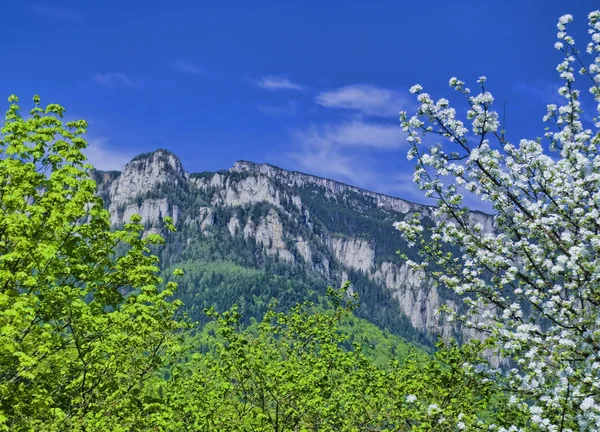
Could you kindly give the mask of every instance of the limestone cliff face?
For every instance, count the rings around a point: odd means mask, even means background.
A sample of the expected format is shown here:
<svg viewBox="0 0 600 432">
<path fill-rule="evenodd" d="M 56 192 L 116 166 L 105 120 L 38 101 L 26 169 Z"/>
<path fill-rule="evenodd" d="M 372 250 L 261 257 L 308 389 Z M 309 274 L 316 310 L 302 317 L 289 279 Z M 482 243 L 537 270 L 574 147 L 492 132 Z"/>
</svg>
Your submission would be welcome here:
<svg viewBox="0 0 600 432">
<path fill-rule="evenodd" d="M 441 305 L 443 301 L 435 287 L 423 280 L 423 274 L 416 273 L 405 265 L 391 262 L 384 262 L 372 275 L 372 277 L 383 282 L 393 293 L 394 297 L 399 303 L 401 309 L 410 320 L 414 327 L 422 329 L 429 333 L 439 334 L 445 337 L 451 337 L 453 329 L 451 326 L 443 325 L 435 312 Z"/>
<path fill-rule="evenodd" d="M 199 211 L 197 216 L 195 220 L 199 223 L 200 231 L 204 233 L 206 232 L 208 227 L 212 226 L 214 223 L 214 212 L 212 208 L 208 207 L 202 207 Z"/>
<path fill-rule="evenodd" d="M 373 268 L 375 255 L 375 251 L 367 241 L 360 239 L 352 238 L 348 239 L 340 238 L 335 238 L 331 240 L 331 247 L 336 258 L 345 266 L 349 268 L 366 272 L 370 271 Z"/>
<path fill-rule="evenodd" d="M 119 225 L 125 222 L 134 214 L 139 214 L 150 230 L 156 230 L 165 216 L 171 216 L 180 231 L 193 230 L 204 235 L 225 235 L 233 238 L 252 239 L 261 246 L 265 257 L 317 273 L 332 285 L 340 285 L 356 271 L 373 283 L 389 291 L 393 300 L 414 328 L 429 334 L 448 337 L 462 330 L 452 324 L 446 323 L 435 313 L 442 304 L 456 305 L 448 294 L 436 288 L 406 266 L 391 252 L 382 246 L 395 232 L 391 224 L 413 212 L 418 212 L 424 217 L 434 218 L 431 207 L 361 189 L 334 181 L 262 164 L 239 161 L 230 170 L 188 175 L 177 157 L 166 151 L 160 150 L 134 158 L 121 173 L 92 173 L 99 186 L 99 192 L 107 201 L 113 224 Z M 493 231 L 493 216 L 474 212 L 470 216 L 472 224 L 481 223 L 486 231 Z M 380 231 L 365 231 L 364 227 L 380 223 Z M 224 217 L 222 209 L 235 209 Z"/>
<path fill-rule="evenodd" d="M 298 236 L 296 240 L 296 247 L 299 253 L 304 260 L 307 264 L 311 265 L 313 264 L 313 260 L 312 253 L 309 243 L 305 240 L 304 240 L 302 236 Z"/>
<path fill-rule="evenodd" d="M 265 218 L 260 221 L 257 225 L 252 220 L 248 220 L 243 230 L 244 237 L 254 237 L 258 243 L 262 244 L 268 256 L 277 256 L 282 260 L 290 263 L 294 262 L 294 257 L 291 252 L 287 249 L 285 241 L 286 236 L 279 216 L 275 210 L 271 209 Z"/>
<path fill-rule="evenodd" d="M 244 178 L 237 182 L 227 182 L 218 194 L 215 195 L 211 204 L 217 206 L 240 206 L 262 202 L 271 204 L 277 207 L 281 207 L 281 202 L 280 193 L 266 177 L 258 176 L 253 176 Z M 214 184 L 218 182 L 210 182 Z"/>
<path fill-rule="evenodd" d="M 164 217 L 169 216 L 173 218 L 174 223 L 177 223 L 179 210 L 177 206 L 170 207 L 169 202 L 167 198 L 149 198 L 137 203 L 124 203 L 125 208 L 113 205 L 109 208 L 111 212 L 111 222 L 115 225 L 124 223 L 130 220 L 132 215 L 137 214 L 141 216 L 143 222 L 152 226 L 156 226 L 160 224 Z"/>
<path fill-rule="evenodd" d="M 229 231 L 231 236 L 235 237 L 237 233 L 240 229 L 240 221 L 236 216 L 232 216 L 227 225 Z"/>
<path fill-rule="evenodd" d="M 444 324 L 436 312 L 441 305 L 448 302 L 441 298 L 437 289 L 429 282 L 425 282 L 423 273 L 416 273 L 405 265 L 398 262 L 387 261 L 375 266 L 375 251 L 369 243 L 361 239 L 334 238 L 330 243 L 335 256 L 345 267 L 364 272 L 368 278 L 381 283 L 393 293 L 393 298 L 397 300 L 401 310 L 409 319 L 414 328 L 423 330 L 431 334 L 437 334 L 450 338 L 457 329 L 452 326 Z M 349 279 L 348 274 L 345 270 L 342 274 L 342 283 Z M 452 301 L 450 306 L 457 307 Z"/>
<path fill-rule="evenodd" d="M 117 206 L 129 202 L 132 197 L 156 190 L 158 185 L 168 182 L 172 182 L 176 185 L 187 180 L 187 174 L 184 170 L 180 160 L 174 155 L 166 151 L 159 150 L 151 154 L 139 156 L 126 165 L 120 176 L 110 185 L 110 192 L 111 204 Z"/>
<path fill-rule="evenodd" d="M 112 179 L 104 172 L 97 180 L 99 184 L 99 189 L 104 191 L 108 198 L 111 221 L 115 226 L 129 221 L 132 214 L 137 214 L 141 216 L 144 223 L 154 226 L 160 223 L 165 216 L 172 216 L 175 222 L 178 217 L 179 209 L 170 204 L 168 197 L 154 198 L 152 194 L 157 194 L 161 185 L 170 184 L 176 187 L 188 181 L 188 175 L 184 170 L 180 160 L 176 156 L 165 150 L 159 150 L 152 153 L 138 156 L 125 166 L 124 170 L 119 175 Z"/>
<path fill-rule="evenodd" d="M 297 172 L 289 171 L 266 164 L 258 164 L 246 161 L 237 161 L 229 171 L 236 173 L 252 173 L 274 179 L 291 187 L 302 187 L 308 185 L 315 185 L 323 188 L 325 197 L 330 198 L 344 202 L 349 193 L 358 195 L 371 201 L 372 205 L 382 209 L 389 210 L 400 214 L 417 213 L 436 221 L 437 217 L 434 214 L 435 207 L 411 202 L 403 199 L 373 192 L 332 180 Z M 471 224 L 481 223 L 485 232 L 492 232 L 494 228 L 492 216 L 481 212 L 471 212 L 468 217 Z"/>
<path fill-rule="evenodd" d="M 379 194 L 335 181 L 297 172 L 288 171 L 266 164 L 257 164 L 245 161 L 239 161 L 234 164 L 230 171 L 241 173 L 245 172 L 259 174 L 268 178 L 275 178 L 292 187 L 296 187 L 308 185 L 315 185 L 324 188 L 327 197 L 342 198 L 344 194 L 350 192 L 354 192 L 373 199 L 377 206 L 404 213 L 411 211 L 421 210 L 428 207 L 418 204 L 412 203 L 402 199 Z"/>
</svg>

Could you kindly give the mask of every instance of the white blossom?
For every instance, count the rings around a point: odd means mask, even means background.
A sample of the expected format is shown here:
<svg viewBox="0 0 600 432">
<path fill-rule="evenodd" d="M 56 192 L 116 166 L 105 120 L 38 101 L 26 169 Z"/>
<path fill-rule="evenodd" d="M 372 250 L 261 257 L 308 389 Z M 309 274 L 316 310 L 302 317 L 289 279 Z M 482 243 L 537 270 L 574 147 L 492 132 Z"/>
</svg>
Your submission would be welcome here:
<svg viewBox="0 0 600 432">
<path fill-rule="evenodd" d="M 412 86 L 409 91 L 413 94 L 422 91 L 422 86 L 418 84 L 413 86 Z"/>
<path fill-rule="evenodd" d="M 406 397 L 406 402 L 409 403 L 414 403 L 417 399 L 417 397 L 416 396 L 411 394 Z"/>
<path fill-rule="evenodd" d="M 580 405 L 580 408 L 584 411 L 586 411 L 592 408 L 595 404 L 594 398 L 588 397 L 584 399 Z"/>
<path fill-rule="evenodd" d="M 438 405 L 434 403 L 428 406 L 427 411 L 428 415 L 431 415 L 436 413 L 440 410 Z"/>
</svg>

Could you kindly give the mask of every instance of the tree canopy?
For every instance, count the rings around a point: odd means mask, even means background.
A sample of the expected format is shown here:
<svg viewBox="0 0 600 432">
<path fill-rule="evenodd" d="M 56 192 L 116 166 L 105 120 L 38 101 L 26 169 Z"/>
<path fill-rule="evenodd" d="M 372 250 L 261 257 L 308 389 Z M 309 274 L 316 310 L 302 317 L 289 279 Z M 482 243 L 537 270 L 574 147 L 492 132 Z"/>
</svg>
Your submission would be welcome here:
<svg viewBox="0 0 600 432">
<path fill-rule="evenodd" d="M 152 234 L 142 238 L 143 228 L 137 216 L 121 230 L 111 231 L 109 215 L 95 192 L 95 183 L 89 178 L 82 149 L 87 145 L 82 136 L 88 127 L 85 121 L 62 122 L 64 108 L 53 103 L 42 109 L 39 97 L 34 98 L 34 107 L 26 119 L 21 116 L 17 97 L 11 96 L 0 144 L 0 329 L 0 429 L 14 431 L 115 430 L 132 430 L 141 411 L 140 391 L 145 380 L 163 364 L 166 352 L 175 345 L 175 331 L 183 326 L 173 318 L 179 303 L 167 300 L 176 286 L 173 282 L 160 292 L 157 258 L 149 253 L 149 245 L 162 243 L 160 235 Z M 127 251 L 118 256 L 115 251 L 118 246 L 125 246 Z M 174 229 L 168 219 L 165 228 Z"/>
</svg>

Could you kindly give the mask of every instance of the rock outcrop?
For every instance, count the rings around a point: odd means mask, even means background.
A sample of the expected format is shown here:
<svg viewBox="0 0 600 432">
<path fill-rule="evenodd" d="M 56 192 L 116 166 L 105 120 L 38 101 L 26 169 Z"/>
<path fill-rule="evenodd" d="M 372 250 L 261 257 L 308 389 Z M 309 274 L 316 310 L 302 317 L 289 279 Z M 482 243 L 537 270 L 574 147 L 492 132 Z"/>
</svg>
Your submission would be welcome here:
<svg viewBox="0 0 600 432">
<path fill-rule="evenodd" d="M 142 218 L 143 222 L 152 226 L 158 225 L 166 215 L 174 218 L 175 223 L 178 217 L 179 209 L 171 204 L 168 197 L 160 197 L 160 186 L 167 184 L 177 187 L 188 182 L 188 175 L 185 171 L 180 160 L 173 154 L 165 150 L 158 150 L 154 152 L 140 155 L 127 164 L 120 174 L 100 173 L 95 176 L 101 193 L 109 203 L 108 209 L 111 214 L 111 222 L 115 225 L 119 225 L 128 221 L 133 214 L 139 214 Z"/>
<path fill-rule="evenodd" d="M 268 256 L 277 256 L 282 260 L 286 262 L 294 262 L 294 258 L 290 251 L 286 248 L 284 229 L 278 214 L 275 210 L 271 209 L 265 218 L 264 218 L 256 225 L 252 220 L 248 220 L 243 231 L 245 237 L 253 236 L 258 243 L 262 244 Z"/>
<path fill-rule="evenodd" d="M 331 247 L 336 258 L 345 266 L 352 269 L 368 272 L 374 266 L 375 251 L 367 241 L 355 238 L 333 238 L 331 241 Z"/>
</svg>

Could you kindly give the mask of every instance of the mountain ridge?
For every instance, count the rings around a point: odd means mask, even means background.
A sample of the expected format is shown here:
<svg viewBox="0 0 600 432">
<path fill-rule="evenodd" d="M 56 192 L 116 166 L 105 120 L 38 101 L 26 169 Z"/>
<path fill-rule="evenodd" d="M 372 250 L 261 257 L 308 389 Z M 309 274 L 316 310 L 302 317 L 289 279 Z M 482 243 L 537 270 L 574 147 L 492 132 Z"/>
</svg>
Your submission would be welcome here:
<svg viewBox="0 0 600 432">
<path fill-rule="evenodd" d="M 385 199 L 398 200 L 433 211 L 436 205 L 419 203 L 405 198 L 380 192 L 354 185 L 345 182 L 300 171 L 288 169 L 265 162 L 256 162 L 243 159 L 238 159 L 231 167 L 214 171 L 186 172 L 190 177 L 229 172 L 239 172 L 247 170 L 253 172 L 269 175 L 271 170 L 284 175 L 294 175 L 309 179 L 315 183 L 332 183 L 348 189 L 374 196 L 379 196 Z M 183 165 L 181 159 L 171 151 L 163 148 L 159 148 L 153 151 L 142 153 L 134 157 L 126 166 L 130 163 L 162 153 L 175 158 Z M 470 212 L 483 215 L 487 217 L 492 217 L 494 215 L 477 209 L 470 209 Z"/>
<path fill-rule="evenodd" d="M 164 271 L 178 265 L 186 270 L 187 275 L 181 284 L 180 295 L 191 315 L 201 321 L 204 307 L 215 306 L 225 309 L 234 303 L 243 304 L 250 316 L 258 317 L 270 299 L 278 298 L 283 306 L 324 295 L 327 285 L 339 286 L 349 279 L 362 302 L 357 315 L 399 336 L 422 343 L 430 343 L 440 335 L 447 338 L 467 336 L 458 323 L 449 323 L 435 312 L 443 303 L 458 309 L 462 303 L 452 291 L 436 287 L 421 274 L 413 272 L 397 256 L 398 249 L 414 258 L 418 252 L 407 244 L 392 224 L 417 211 L 432 224 L 435 217 L 432 207 L 304 173 L 290 171 L 271 165 L 239 160 L 230 169 L 213 172 L 187 173 L 181 160 L 169 150 L 159 150 L 136 156 L 120 173 L 92 172 L 115 226 L 122 225 L 134 214 L 141 215 L 147 232 L 159 232 L 164 216 L 172 216 L 178 232 L 166 236 L 167 243 L 160 256 Z M 470 217 L 493 230 L 493 216 L 473 212 Z"/>
</svg>

